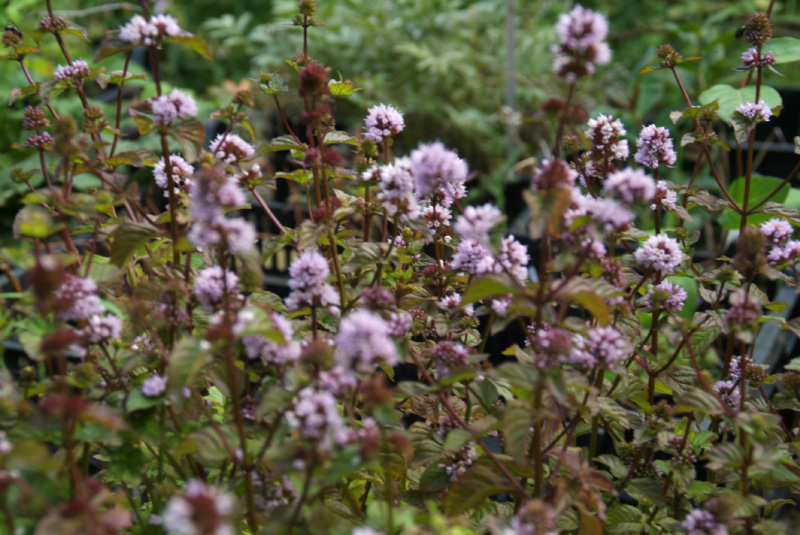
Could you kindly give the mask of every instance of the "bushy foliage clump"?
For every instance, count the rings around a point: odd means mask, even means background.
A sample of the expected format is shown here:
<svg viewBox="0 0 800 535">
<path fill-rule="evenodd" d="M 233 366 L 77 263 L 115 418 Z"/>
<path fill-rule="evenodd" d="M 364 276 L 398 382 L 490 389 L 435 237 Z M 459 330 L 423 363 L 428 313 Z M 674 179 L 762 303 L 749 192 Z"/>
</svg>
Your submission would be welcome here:
<svg viewBox="0 0 800 535">
<path fill-rule="evenodd" d="M 53 14 L 49 1 L 36 30 L 5 29 L 6 60 L 17 62 L 30 85 L 10 90 L 10 102 L 25 101 L 25 140 L 14 147 L 37 157 L 38 167 L 13 169 L 14 180 L 29 187 L 9 241 L 0 251 L 10 290 L 0 295 L 0 328 L 8 350 L 0 378 L 0 513 L 8 533 L 63 534 L 161 533 L 222 535 L 244 533 L 589 535 L 605 533 L 720 535 L 790 533 L 779 517 L 800 482 L 797 438 L 800 409 L 800 363 L 792 359 L 779 374 L 761 363 L 758 342 L 781 331 L 800 334 L 800 324 L 774 295 L 797 284 L 800 241 L 792 239 L 800 212 L 782 204 L 799 165 L 783 180 L 757 175 L 756 126 L 770 123 L 782 109 L 779 94 L 765 83 L 781 61 L 799 60 L 800 41 L 784 39 L 774 52 L 770 10 L 751 14 L 739 32 L 750 47 L 730 65 L 742 71 L 746 87 L 716 86 L 693 101 L 681 81 L 681 65 L 695 60 L 665 44 L 641 75 L 672 77 L 687 106 L 669 114 L 684 134 L 678 143 L 667 125 L 642 124 L 634 142 L 621 121 L 605 114 L 587 114 L 576 100 L 576 88 L 613 61 L 605 17 L 580 5 L 560 17 L 551 66 L 566 95 L 548 100 L 555 134 L 524 191 L 528 236 L 505 233 L 505 214 L 491 203 L 468 207 L 469 155 L 458 155 L 430 133 L 429 141 L 402 155 L 392 148 L 407 126 L 404 113 L 388 103 L 373 105 L 355 134 L 336 129 L 336 109 L 359 89 L 313 58 L 307 32 L 324 31 L 313 0 L 302 0 L 292 22 L 303 45 L 283 73 L 265 72 L 208 118 L 225 122 L 224 131 L 208 140 L 197 102 L 179 87 L 167 90 L 158 63 L 163 48 L 181 46 L 211 58 L 205 42 L 144 2 L 142 13 L 104 37 L 92 62 L 70 57 L 66 38 L 84 35 L 81 28 Z M 155 95 L 122 108 L 123 93 L 134 50 L 148 54 Z M 27 66 L 39 43 L 54 38 L 64 58 L 51 79 L 36 81 Z M 731 126 L 743 174 L 728 182 L 717 155 L 731 149 L 718 135 Z M 116 116 L 108 117 L 85 94 L 87 85 L 117 86 Z M 270 106 L 286 134 L 261 143 L 251 122 Z M 290 251 L 286 286 L 264 275 L 264 266 Z M 142 147 L 121 151 L 122 115 L 133 118 Z M 269 189 L 289 184 L 292 212 L 264 200 Z M 58 111 L 59 94 L 78 94 L 82 116 Z M 693 173 L 675 167 L 683 147 L 696 157 Z M 125 69 L 109 72 L 100 63 L 117 53 L 126 56 Z M 285 153 L 292 169 L 273 173 L 268 156 Z M 700 167 L 707 166 L 716 186 L 711 192 L 696 182 Z M 145 168 L 153 182 L 141 190 L 130 176 Z M 294 94 L 301 119 L 292 121 L 285 101 Z M 73 187 L 85 175 L 99 182 L 93 190 Z M 705 257 L 696 247 L 716 243 L 724 249 Z"/>
</svg>

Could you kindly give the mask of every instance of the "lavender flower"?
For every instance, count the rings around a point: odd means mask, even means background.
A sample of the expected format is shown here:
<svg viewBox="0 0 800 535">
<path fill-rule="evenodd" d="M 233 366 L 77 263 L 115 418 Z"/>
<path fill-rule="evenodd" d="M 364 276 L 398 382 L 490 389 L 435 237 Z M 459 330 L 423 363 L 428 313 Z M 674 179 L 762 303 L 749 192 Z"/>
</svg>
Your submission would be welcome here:
<svg viewBox="0 0 800 535">
<path fill-rule="evenodd" d="M 316 391 L 307 387 L 300 391 L 295 401 L 293 409 L 286 414 L 286 421 L 292 429 L 297 431 L 302 438 L 313 441 L 321 450 L 329 449 L 333 444 L 346 442 L 348 434 L 338 410 L 336 399 L 329 391 Z"/>
<path fill-rule="evenodd" d="M 677 194 L 673 191 L 669 189 L 665 181 L 659 181 L 656 185 L 656 193 L 653 204 L 650 205 L 651 210 L 655 211 L 659 205 L 669 210 L 675 209 L 677 206 Z"/>
<path fill-rule="evenodd" d="M 774 218 L 761 224 L 759 228 L 766 242 L 773 244 L 780 244 L 789 239 L 794 231 L 791 224 L 784 220 L 778 218 Z"/>
<path fill-rule="evenodd" d="M 152 375 L 143 382 L 141 389 L 143 394 L 148 397 L 156 397 L 162 395 L 166 390 L 168 379 L 166 376 Z"/>
<path fill-rule="evenodd" d="M 173 153 L 170 157 L 170 167 L 176 194 L 180 193 L 184 187 L 191 185 L 191 179 L 194 173 L 194 169 L 185 159 Z M 161 188 L 165 190 L 164 194 L 165 198 L 169 196 L 168 187 L 168 179 L 166 171 L 166 164 L 163 155 L 154 167 L 153 172 L 155 182 Z"/>
<path fill-rule="evenodd" d="M 65 280 L 61 285 L 54 293 L 54 298 L 63 305 L 56 315 L 57 319 L 64 321 L 82 320 L 87 319 L 91 316 L 96 314 L 100 314 L 104 309 L 95 293 L 97 286 L 93 280 L 80 278 L 71 274 L 67 274 Z"/>
<path fill-rule="evenodd" d="M 659 273 L 663 277 L 669 275 L 679 266 L 683 259 L 683 254 L 677 241 L 662 234 L 649 238 L 635 253 L 635 258 L 637 262 L 647 268 L 652 269 Z"/>
<path fill-rule="evenodd" d="M 58 66 L 54 73 L 55 80 L 79 83 L 84 78 L 88 77 L 90 74 L 90 69 L 86 61 L 82 60 L 74 60 L 71 65 Z"/>
<path fill-rule="evenodd" d="M 685 290 L 680 286 L 668 281 L 663 281 L 653 287 L 651 291 L 647 293 L 643 299 L 643 304 L 649 308 L 653 307 L 654 301 L 659 304 L 661 309 L 670 312 L 678 312 L 683 309 L 687 294 Z"/>
<path fill-rule="evenodd" d="M 625 358 L 625 342 L 620 331 L 611 326 L 591 328 L 587 335 L 586 348 L 594 357 L 599 363 L 610 364 L 619 361 Z"/>
<path fill-rule="evenodd" d="M 452 312 L 453 314 L 461 305 L 463 295 L 459 293 L 453 293 L 446 296 L 440 300 L 439 305 L 443 310 Z M 464 306 L 463 311 L 466 316 L 473 316 L 474 312 L 474 308 L 472 304 Z"/>
<path fill-rule="evenodd" d="M 499 273 L 506 272 L 518 281 L 523 282 L 528 279 L 528 271 L 527 266 L 529 262 L 529 256 L 527 251 L 527 247 L 518 242 L 514 236 L 507 236 L 501 241 L 499 252 L 495 259 L 494 272 Z"/>
<path fill-rule="evenodd" d="M 43 132 L 40 134 L 32 134 L 26 138 L 26 145 L 32 148 L 34 148 L 40 151 L 47 151 L 51 150 L 53 145 L 55 142 L 54 138 L 47 132 Z"/>
<path fill-rule="evenodd" d="M 466 194 L 465 182 L 467 177 L 468 169 L 466 163 L 453 152 L 448 150 L 440 141 L 425 145 L 421 145 L 411 153 L 410 160 L 414 171 L 417 189 L 417 195 L 419 199 L 431 197 L 438 203 L 448 208 L 456 199 L 463 198 Z"/>
<path fill-rule="evenodd" d="M 90 318 L 84 333 L 89 341 L 96 344 L 111 339 L 118 339 L 121 337 L 122 325 L 120 321 L 116 316 L 109 314 L 102 316 L 95 314 Z"/>
<path fill-rule="evenodd" d="M 447 227 L 452 218 L 452 214 L 449 208 L 439 205 L 435 207 L 431 205 L 428 205 L 423 207 L 422 214 L 423 218 L 426 222 L 426 224 L 431 231 L 435 231 Z"/>
<path fill-rule="evenodd" d="M 461 270 L 472 275 L 479 275 L 494 271 L 495 262 L 491 252 L 485 245 L 476 240 L 466 240 L 460 244 L 451 264 L 451 268 L 455 270 Z"/>
<path fill-rule="evenodd" d="M 488 203 L 479 207 L 467 206 L 462 215 L 458 217 L 453 229 L 463 240 L 474 240 L 484 243 L 488 242 L 489 232 L 502 216 L 500 210 L 494 205 Z"/>
<path fill-rule="evenodd" d="M 790 240 L 783 245 L 773 247 L 768 253 L 767 258 L 772 265 L 782 265 L 789 262 L 796 263 L 800 257 L 800 241 L 796 240 Z"/>
<path fill-rule="evenodd" d="M 742 53 L 741 58 L 744 65 L 745 69 L 750 69 L 758 67 L 764 68 L 776 64 L 776 59 L 772 51 L 767 51 L 761 56 L 759 56 L 757 48 L 751 48 Z"/>
<path fill-rule="evenodd" d="M 403 116 L 397 109 L 390 105 L 381 104 L 376 106 L 371 107 L 365 120 L 366 132 L 364 137 L 377 143 L 381 143 L 384 139 L 392 137 L 401 132 L 405 127 Z"/>
<path fill-rule="evenodd" d="M 204 309 L 210 311 L 222 305 L 224 301 L 224 296 L 227 292 L 229 302 L 237 298 L 237 289 L 238 277 L 233 273 L 223 269 L 219 266 L 212 266 L 201 270 L 195 279 L 193 292 Z"/>
<path fill-rule="evenodd" d="M 571 49 L 576 50 L 585 50 L 605 40 L 608 34 L 608 24 L 604 16 L 578 5 L 571 11 L 560 16 L 556 26 L 556 31 L 560 42 Z"/>
<path fill-rule="evenodd" d="M 170 499 L 163 513 L 162 520 L 165 530 L 169 533 L 179 535 L 234 535 L 234 530 L 230 522 L 234 507 L 234 501 L 232 496 L 206 484 L 199 480 L 189 480 L 182 496 L 175 496 Z"/>
<path fill-rule="evenodd" d="M 135 15 L 131 20 L 120 29 L 119 36 L 120 40 L 133 44 L 143 43 L 148 46 L 154 45 L 157 38 L 180 35 L 182 32 L 175 19 L 169 15 L 158 15 L 151 17 L 150 21 L 139 15 Z"/>
<path fill-rule="evenodd" d="M 611 232 L 624 229 L 636 219 L 636 215 L 625 207 L 625 205 L 612 199 L 604 198 L 587 198 L 585 202 L 587 211 L 597 223 L 601 225 L 602 229 L 606 232 Z"/>
<path fill-rule="evenodd" d="M 502 318 L 506 317 L 508 313 L 508 309 L 512 303 L 513 299 L 513 294 L 509 294 L 504 297 L 499 299 L 492 299 L 490 303 L 492 310 L 496 316 Z"/>
<path fill-rule="evenodd" d="M 478 456 L 477 451 L 472 443 L 468 443 L 456 452 L 448 453 L 444 462 L 439 464 L 437 468 L 443 468 L 450 477 L 451 482 L 457 481 L 459 477 L 465 473 L 469 467 L 473 465 Z"/>
<path fill-rule="evenodd" d="M 372 372 L 378 364 L 383 363 L 394 366 L 398 361 L 396 344 L 390 339 L 390 327 L 380 316 L 365 310 L 359 310 L 350 314 L 342 319 L 336 339 L 337 354 L 338 362 L 346 368 L 366 373 Z"/>
<path fill-rule="evenodd" d="M 178 118 L 182 118 L 196 115 L 198 110 L 193 99 L 181 91 L 175 89 L 168 95 L 160 95 L 150 100 L 150 107 L 155 117 L 156 124 L 167 124 Z"/>
<path fill-rule="evenodd" d="M 541 369 L 548 369 L 559 365 L 569 357 L 573 348 L 573 343 L 572 336 L 564 329 L 552 326 L 545 323 L 539 322 L 528 326 L 528 335 L 526 338 L 526 345 L 532 348 L 535 359 L 535 365 Z"/>
<path fill-rule="evenodd" d="M 389 216 L 401 215 L 404 220 L 415 220 L 419 215 L 419 207 L 413 193 L 415 183 L 413 166 L 408 158 L 402 158 L 391 164 L 379 168 L 379 177 L 380 199 Z"/>
<path fill-rule="evenodd" d="M 671 166 L 675 164 L 677 157 L 673 147 L 673 143 L 668 129 L 651 124 L 642 128 L 637 143 L 639 149 L 634 157 L 635 162 L 648 167 L 655 169 L 662 165 Z"/>
<path fill-rule="evenodd" d="M 615 120 L 612 116 L 600 114 L 597 118 L 588 120 L 588 128 L 586 132 L 587 137 L 591 140 L 596 151 L 611 158 L 622 160 L 627 159 L 629 155 L 629 150 L 628 141 L 622 138 L 627 134 L 619 118 Z"/>
<path fill-rule="evenodd" d="M 579 78 L 594 72 L 594 64 L 603 65 L 610 61 L 611 53 L 608 45 L 604 41 L 608 33 L 608 25 L 606 20 L 603 16 L 581 6 L 576 6 L 570 13 L 561 15 L 555 29 L 561 44 L 552 46 L 552 50 L 556 57 L 553 63 L 553 68 L 556 74 L 565 78 L 569 83 L 573 83 Z"/>
<path fill-rule="evenodd" d="M 736 109 L 736 112 L 740 114 L 744 117 L 755 121 L 759 120 L 767 122 L 773 115 L 771 108 L 766 104 L 764 100 L 760 100 L 757 104 L 750 102 L 743 104 Z"/>
<path fill-rule="evenodd" d="M 438 343 L 431 349 L 431 359 L 437 372 L 441 375 L 445 375 L 448 371 L 457 367 L 467 365 L 469 353 L 468 349 L 461 344 L 446 340 Z"/>
<path fill-rule="evenodd" d="M 411 331 L 413 320 L 412 316 L 408 313 L 403 311 L 391 312 L 387 321 L 390 336 L 396 339 L 403 339 L 407 333 Z"/>
<path fill-rule="evenodd" d="M 729 535 L 724 525 L 719 524 L 709 512 L 699 509 L 695 509 L 689 513 L 682 523 L 682 527 L 688 531 L 688 535 Z"/>
<path fill-rule="evenodd" d="M 216 160 L 231 164 L 237 163 L 241 160 L 252 156 L 255 152 L 254 147 L 245 141 L 239 136 L 233 133 L 219 134 L 210 144 L 209 150 L 214 156 Z"/>
<path fill-rule="evenodd" d="M 360 527 L 358 528 L 354 528 L 350 535 L 385 535 L 381 532 L 369 527 Z"/>
<path fill-rule="evenodd" d="M 281 343 L 271 338 L 256 334 L 247 334 L 247 330 L 251 328 L 255 316 L 252 310 L 242 309 L 237 313 L 237 320 L 233 327 L 233 333 L 239 335 L 246 334 L 242 338 L 242 342 L 249 360 L 260 358 L 266 363 L 279 364 L 297 361 L 300 357 L 301 351 L 300 343 L 294 340 L 294 332 L 291 322 L 279 314 L 273 312 L 269 315 L 272 328 L 279 333 L 283 339 Z"/>
<path fill-rule="evenodd" d="M 50 126 L 50 122 L 47 118 L 45 112 L 40 108 L 28 105 L 24 111 L 24 117 L 22 125 L 24 130 L 44 130 Z"/>
<path fill-rule="evenodd" d="M 613 195 L 619 198 L 627 204 L 632 204 L 638 202 L 650 202 L 656 194 L 656 185 L 653 179 L 642 170 L 627 168 L 611 174 L 605 183 L 604 188 L 607 194 Z"/>
<path fill-rule="evenodd" d="M 351 391 L 357 386 L 358 380 L 354 373 L 341 365 L 336 365 L 332 369 L 320 372 L 318 382 L 321 389 L 332 393 L 339 396 Z"/>
</svg>

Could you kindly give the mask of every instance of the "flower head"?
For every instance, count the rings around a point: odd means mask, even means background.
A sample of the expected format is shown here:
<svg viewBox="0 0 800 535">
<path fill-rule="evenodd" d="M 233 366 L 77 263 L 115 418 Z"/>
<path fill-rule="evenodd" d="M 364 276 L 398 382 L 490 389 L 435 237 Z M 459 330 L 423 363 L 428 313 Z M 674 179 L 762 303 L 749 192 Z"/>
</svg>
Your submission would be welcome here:
<svg viewBox="0 0 800 535">
<path fill-rule="evenodd" d="M 62 305 L 56 315 L 57 318 L 63 321 L 81 320 L 86 319 L 93 315 L 100 314 L 104 309 L 100 302 L 99 298 L 95 293 L 97 289 L 97 285 L 93 280 L 81 278 L 71 274 L 67 274 L 64 281 L 54 294 L 56 301 L 61 303 Z"/>
<path fill-rule="evenodd" d="M 468 171 L 466 163 L 453 152 L 448 150 L 440 141 L 425 145 L 421 145 L 411 153 L 410 158 L 411 164 L 414 170 L 418 198 L 435 197 L 440 204 L 449 207 L 456 199 L 463 198 L 466 194 L 465 183 Z"/>
<path fill-rule="evenodd" d="M 604 188 L 607 194 L 613 195 L 619 198 L 627 204 L 632 204 L 638 202 L 650 202 L 656 194 L 656 185 L 653 179 L 643 171 L 639 169 L 627 168 L 611 174 L 605 183 Z"/>
<path fill-rule="evenodd" d="M 365 137 L 377 143 L 381 143 L 385 139 L 395 136 L 403 130 L 405 125 L 403 116 L 397 109 L 390 105 L 381 104 L 376 106 L 371 107 L 365 120 L 366 131 Z"/>
<path fill-rule="evenodd" d="M 419 215 L 419 207 L 413 194 L 415 185 L 414 172 L 413 166 L 408 158 L 401 158 L 394 163 L 378 168 L 378 176 L 380 192 L 379 197 L 389 216 L 401 215 L 406 220 L 415 220 Z"/>
<path fill-rule="evenodd" d="M 230 523 L 230 518 L 233 512 L 234 504 L 232 496 L 206 484 L 199 480 L 190 480 L 187 484 L 184 493 L 180 496 L 175 496 L 170 499 L 162 515 L 162 520 L 165 530 L 169 533 L 180 535 L 234 535 L 234 530 Z"/>
<path fill-rule="evenodd" d="M 779 244 L 784 242 L 790 238 L 793 232 L 791 224 L 784 220 L 779 218 L 774 218 L 761 224 L 759 228 L 766 242 L 773 244 Z"/>
<path fill-rule="evenodd" d="M 151 375 L 142 384 L 141 390 L 144 395 L 148 397 L 155 397 L 159 396 L 165 392 L 168 380 L 167 376 Z"/>
<path fill-rule="evenodd" d="M 55 78 L 60 81 L 78 82 L 90 75 L 90 69 L 86 61 L 82 60 L 74 60 L 71 65 L 60 66 L 55 70 L 54 75 Z"/>
<path fill-rule="evenodd" d="M 666 182 L 660 180 L 656 185 L 656 194 L 650 207 L 651 210 L 655 210 L 660 206 L 670 210 L 677 208 L 677 194 L 668 187 Z"/>
<path fill-rule="evenodd" d="M 729 535 L 724 525 L 719 524 L 709 512 L 699 509 L 693 509 L 686 517 L 682 523 L 682 527 L 688 531 L 688 535 Z"/>
<path fill-rule="evenodd" d="M 337 357 L 340 364 L 346 368 L 366 373 L 373 371 L 376 366 L 381 363 L 395 365 L 398 361 L 396 345 L 390 336 L 391 334 L 389 326 L 380 316 L 365 310 L 359 310 L 350 314 L 342 319 L 336 339 Z"/>
<path fill-rule="evenodd" d="M 209 151 L 213 154 L 216 160 L 230 164 L 237 163 L 241 160 L 252 156 L 255 152 L 254 147 L 245 141 L 238 135 L 232 133 L 220 134 L 210 143 Z"/>
<path fill-rule="evenodd" d="M 92 343 L 98 343 L 112 339 L 118 339 L 121 337 L 122 327 L 120 320 L 115 315 L 109 314 L 102 316 L 96 314 L 91 316 L 84 332 L 88 340 Z"/>
<path fill-rule="evenodd" d="M 657 271 L 662 277 L 670 274 L 679 266 L 683 259 L 683 254 L 677 241 L 662 234 L 649 238 L 635 253 L 635 258 L 637 262 L 650 269 Z"/>
<path fill-rule="evenodd" d="M 225 299 L 225 294 L 228 294 L 228 300 L 233 301 L 237 296 L 237 291 L 238 277 L 233 273 L 223 269 L 219 266 L 211 266 L 200 271 L 195 279 L 193 292 L 204 309 L 211 310 L 222 305 Z"/>
<path fill-rule="evenodd" d="M 298 432 L 301 437 L 316 442 L 321 449 L 328 449 L 335 443 L 340 443 L 347 440 L 347 430 L 339 413 L 336 400 L 332 393 L 325 391 L 316 391 L 308 387 L 300 391 L 295 400 L 293 409 L 286 414 L 286 419 L 290 427 Z"/>
<path fill-rule="evenodd" d="M 663 281 L 653 287 L 651 291 L 647 293 L 643 299 L 643 304 L 647 307 L 652 307 L 655 303 L 659 304 L 661 309 L 671 312 L 678 312 L 683 309 L 687 294 L 685 290 L 680 286 L 668 281 Z"/>
<path fill-rule="evenodd" d="M 488 203 L 478 207 L 470 206 L 466 207 L 462 215 L 458 217 L 452 229 L 464 240 L 476 240 L 484 243 L 488 241 L 490 231 L 502 216 L 500 210 L 494 205 Z"/>
<path fill-rule="evenodd" d="M 749 119 L 754 120 L 769 121 L 773 114 L 771 109 L 764 100 L 760 100 L 757 104 L 750 102 L 740 105 L 736 110 L 736 112 Z"/>
<path fill-rule="evenodd" d="M 194 173 L 194 169 L 185 159 L 178 155 L 172 154 L 169 158 L 171 173 L 177 194 L 185 187 L 191 184 L 191 179 Z M 168 185 L 168 179 L 166 169 L 166 164 L 163 155 L 153 169 L 153 174 L 156 184 L 160 187 L 165 190 L 164 196 L 169 198 Z"/>
<path fill-rule="evenodd" d="M 578 176 L 577 172 L 569 166 L 567 162 L 561 159 L 555 159 L 553 160 L 544 160 L 541 166 L 534 175 L 532 182 L 534 188 L 538 190 L 565 189 L 571 188 L 574 184 Z"/>
<path fill-rule="evenodd" d="M 120 28 L 119 35 L 120 40 L 133 44 L 143 43 L 148 46 L 155 44 L 157 39 L 169 36 L 176 36 L 182 34 L 182 31 L 174 18 L 169 15 L 155 15 L 148 21 L 143 17 L 139 15 L 134 15 L 130 21 Z"/>
<path fill-rule="evenodd" d="M 651 125 L 643 127 L 637 140 L 637 146 L 640 148 L 634 156 L 635 162 L 648 167 L 655 169 L 662 165 L 671 166 L 675 164 L 677 157 L 673 147 L 673 142 L 667 129 L 651 124 Z"/>
</svg>

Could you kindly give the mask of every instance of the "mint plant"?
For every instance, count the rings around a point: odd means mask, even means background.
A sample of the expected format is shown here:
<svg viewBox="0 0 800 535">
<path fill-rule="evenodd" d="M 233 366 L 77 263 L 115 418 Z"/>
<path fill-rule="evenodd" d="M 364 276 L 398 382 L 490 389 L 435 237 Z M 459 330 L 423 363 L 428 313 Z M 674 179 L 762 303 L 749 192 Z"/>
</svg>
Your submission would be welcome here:
<svg viewBox="0 0 800 535">
<path fill-rule="evenodd" d="M 773 370 L 760 362 L 759 341 L 773 325 L 800 337 L 800 322 L 785 315 L 775 289 L 797 286 L 800 242 L 792 239 L 800 212 L 783 204 L 800 163 L 783 180 L 757 175 L 756 128 L 781 113 L 780 95 L 764 82 L 782 60 L 770 47 L 772 6 L 747 18 L 741 34 L 750 47 L 730 65 L 744 74 L 745 88 L 717 85 L 693 99 L 681 78 L 681 65 L 695 60 L 664 44 L 641 76 L 671 76 L 687 107 L 669 114 L 683 134 L 679 142 L 667 125 L 641 124 L 634 147 L 622 120 L 600 112 L 583 121 L 576 90 L 612 60 L 607 19 L 580 5 L 558 18 L 552 68 L 565 93 L 548 101 L 556 122 L 523 196 L 528 209 L 527 236 L 508 234 L 505 214 L 493 204 L 465 205 L 472 175 L 468 162 L 435 135 L 406 154 L 393 150 L 408 125 L 402 111 L 389 104 L 373 104 L 354 133 L 337 129 L 336 110 L 359 89 L 311 56 L 308 32 L 326 31 L 313 0 L 302 0 L 293 19 L 299 51 L 281 72 L 262 72 L 227 104 L 204 119 L 224 121 L 223 132 L 208 137 L 196 99 L 163 79 L 158 58 L 165 47 L 182 46 L 211 59 L 207 44 L 143 1 L 140 15 L 105 35 L 92 61 L 71 58 L 67 38 L 84 36 L 81 28 L 54 14 L 49 0 L 37 30 L 6 28 L 3 60 L 17 62 L 30 85 L 10 90 L 10 105 L 25 105 L 23 128 L 31 133 L 14 148 L 37 156 L 39 167 L 12 169 L 14 180 L 28 186 L 9 241 L 0 250 L 9 290 L 1 294 L 0 327 L 8 349 L 0 375 L 0 510 L 7 533 L 226 535 L 240 533 L 591 535 L 605 533 L 720 535 L 789 534 L 793 528 L 780 519 L 800 481 L 796 440 L 800 410 L 800 359 Z M 154 96 L 122 106 L 131 58 L 137 48 L 149 56 Z M 27 60 L 48 39 L 55 39 L 64 61 L 47 80 L 35 80 Z M 89 84 L 118 86 L 113 120 L 90 99 Z M 267 108 L 278 117 L 285 135 L 259 140 L 257 120 Z M 264 276 L 264 265 L 290 250 L 286 285 Z M 286 181 L 294 218 L 272 208 L 269 190 Z M 729 181 L 716 152 L 739 155 L 743 174 Z M 83 117 L 57 111 L 61 93 L 78 94 Z M 141 148 L 121 151 L 124 121 L 135 125 Z M 125 54 L 124 69 L 110 73 L 101 63 L 115 54 Z M 292 170 L 274 171 L 269 155 L 286 152 Z M 679 166 L 679 150 L 697 155 L 692 172 Z M 697 184 L 701 166 L 707 166 L 716 189 Z M 130 178 L 145 168 L 150 196 Z M 101 185 L 88 191 L 74 186 L 86 174 Z M 699 248 L 719 243 L 732 246 L 703 257 Z M 783 39 L 784 53 L 800 50 L 800 41 Z M 721 139 L 731 125 L 735 148 Z M 11 359 L 13 342 L 23 354 Z"/>
</svg>

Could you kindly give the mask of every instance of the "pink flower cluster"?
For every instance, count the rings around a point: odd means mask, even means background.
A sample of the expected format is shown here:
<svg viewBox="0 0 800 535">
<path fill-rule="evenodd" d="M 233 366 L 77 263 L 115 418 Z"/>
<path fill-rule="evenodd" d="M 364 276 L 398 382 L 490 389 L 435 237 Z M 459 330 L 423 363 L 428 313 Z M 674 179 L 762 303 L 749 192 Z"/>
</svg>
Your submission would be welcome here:
<svg viewBox="0 0 800 535">
<path fill-rule="evenodd" d="M 175 154 L 169 156 L 170 168 L 176 195 L 180 193 L 192 183 L 191 179 L 194 173 L 194 169 L 182 156 Z M 168 185 L 168 179 L 166 169 L 166 163 L 163 155 L 154 167 L 153 172 L 154 179 L 157 185 L 164 190 L 164 196 L 169 198 Z"/>
<path fill-rule="evenodd" d="M 778 218 L 774 218 L 760 225 L 761 233 L 767 243 L 771 246 L 767 255 L 770 264 L 778 266 L 790 263 L 795 264 L 800 258 L 800 241 L 796 240 L 790 240 L 793 230 L 792 226 L 786 221 Z"/>
<path fill-rule="evenodd" d="M 219 266 L 211 266 L 201 270 L 195 278 L 193 292 L 204 309 L 210 311 L 220 307 L 224 304 L 227 295 L 228 302 L 234 302 L 238 297 L 237 285 L 239 278 L 233 273 L 223 269 Z"/>
<path fill-rule="evenodd" d="M 54 73 L 55 80 L 73 82 L 77 83 L 90 75 L 90 69 L 86 61 L 82 60 L 74 60 L 71 65 L 58 66 Z"/>
<path fill-rule="evenodd" d="M 605 40 L 608 34 L 608 24 L 605 17 L 579 5 L 571 11 L 561 15 L 556 25 L 559 44 L 553 46 L 552 50 L 556 57 L 553 63 L 553 68 L 556 73 L 566 79 L 569 83 L 573 83 L 579 78 L 593 73 L 595 69 L 594 65 L 604 65 L 609 63 L 611 58 L 611 52 Z"/>
<path fill-rule="evenodd" d="M 177 22 L 171 15 L 158 15 L 152 16 L 149 21 L 139 15 L 133 16 L 131 20 L 120 28 L 119 35 L 119 39 L 130 44 L 137 44 L 141 43 L 150 46 L 156 44 L 157 40 L 164 37 L 181 35 L 182 31 Z"/>
<path fill-rule="evenodd" d="M 392 366 L 398 363 L 397 348 L 391 337 L 390 326 L 380 316 L 363 309 L 351 313 L 342 319 L 336 338 L 337 361 L 343 368 L 365 373 L 371 373 L 382 362 Z"/>
<path fill-rule="evenodd" d="M 668 129 L 651 124 L 642 128 L 637 143 L 639 149 L 634 156 L 634 161 L 642 165 L 655 169 L 662 165 L 670 166 L 674 165 L 677 160 L 677 155 L 673 147 L 673 143 Z"/>
<path fill-rule="evenodd" d="M 365 137 L 370 140 L 376 143 L 380 143 L 386 139 L 395 136 L 403 130 L 405 125 L 403 116 L 397 109 L 390 105 L 380 104 L 369 109 L 365 122 L 366 130 Z"/>
<path fill-rule="evenodd" d="M 677 241 L 663 234 L 659 234 L 648 239 L 635 253 L 635 258 L 637 262 L 647 268 L 655 271 L 663 277 L 673 273 L 683 260 L 683 254 Z"/>
<path fill-rule="evenodd" d="M 329 262 L 318 251 L 303 251 L 291 265 L 289 271 L 290 278 L 289 285 L 291 291 L 289 296 L 286 300 L 286 306 L 291 310 L 296 310 L 305 306 L 313 306 L 326 308 L 335 307 L 339 302 L 339 296 L 332 286 L 325 281 L 330 274 Z"/>
<path fill-rule="evenodd" d="M 177 89 L 173 89 L 169 95 L 161 95 L 153 98 L 149 101 L 151 110 L 154 115 L 155 122 L 162 125 L 170 123 L 177 118 L 182 118 L 196 115 L 198 111 L 194 99 Z"/>
</svg>

